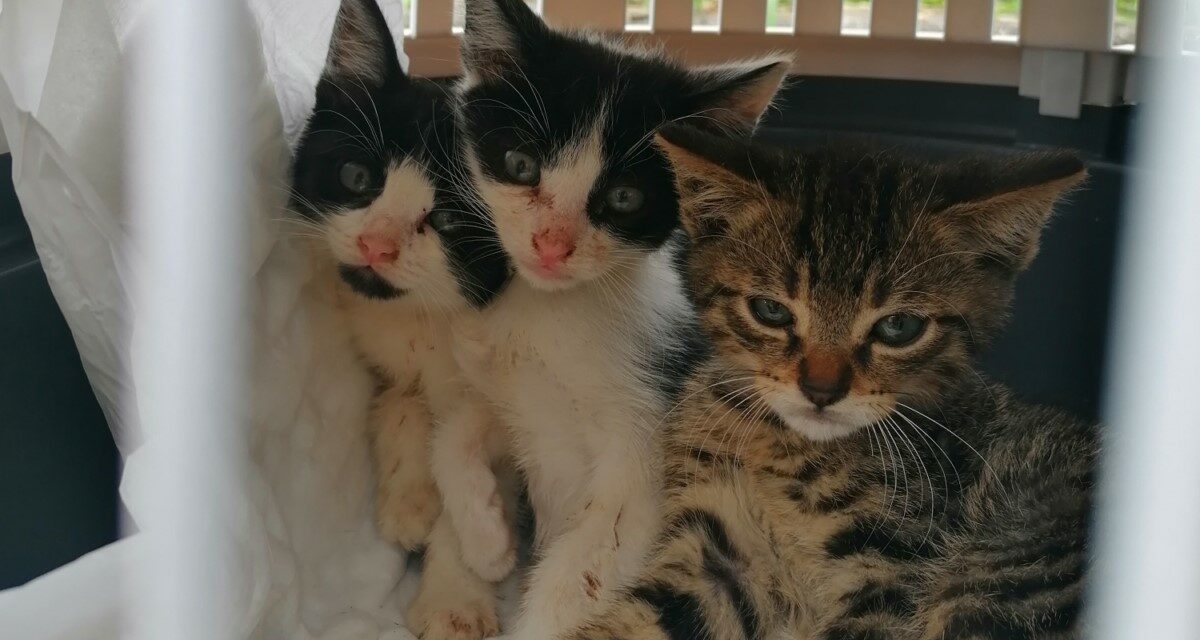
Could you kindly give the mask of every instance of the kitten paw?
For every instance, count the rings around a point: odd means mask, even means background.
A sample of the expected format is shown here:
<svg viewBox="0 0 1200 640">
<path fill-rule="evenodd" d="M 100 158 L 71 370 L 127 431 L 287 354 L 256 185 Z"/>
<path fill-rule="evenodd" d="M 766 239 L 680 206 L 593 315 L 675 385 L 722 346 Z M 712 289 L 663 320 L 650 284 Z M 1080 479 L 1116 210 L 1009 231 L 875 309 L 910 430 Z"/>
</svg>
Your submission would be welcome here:
<svg viewBox="0 0 1200 640">
<path fill-rule="evenodd" d="M 500 544 L 494 541 L 489 541 L 486 545 L 463 549 L 463 561 L 482 579 L 489 582 L 499 582 L 506 578 L 515 568 L 516 560 L 516 548 L 512 543 Z"/>
<path fill-rule="evenodd" d="M 509 575 L 515 567 L 516 559 L 516 542 L 501 509 L 497 508 L 487 516 L 479 519 L 459 533 L 462 557 L 467 566 L 486 582 L 499 582 Z"/>
<path fill-rule="evenodd" d="M 437 607 L 418 598 L 409 611 L 408 619 L 412 630 L 423 640 L 480 640 L 498 635 L 500 631 L 498 616 L 494 608 L 482 602 L 460 603 L 456 606 L 447 606 Z"/>
<path fill-rule="evenodd" d="M 414 485 L 406 484 L 396 487 L 390 487 L 386 484 L 379 488 L 377 507 L 377 518 L 380 534 L 386 541 L 397 544 L 405 549 L 412 550 L 424 544 L 442 508 L 440 496 L 435 485 L 431 482 Z"/>
</svg>

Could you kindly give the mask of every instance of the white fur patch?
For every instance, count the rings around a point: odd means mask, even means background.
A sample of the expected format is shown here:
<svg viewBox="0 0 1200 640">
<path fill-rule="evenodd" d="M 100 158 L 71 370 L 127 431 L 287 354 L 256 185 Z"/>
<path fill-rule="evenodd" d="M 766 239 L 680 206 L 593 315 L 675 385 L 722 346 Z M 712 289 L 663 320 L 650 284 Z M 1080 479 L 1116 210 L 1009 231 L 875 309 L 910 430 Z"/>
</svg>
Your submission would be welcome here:
<svg viewBox="0 0 1200 640">
<path fill-rule="evenodd" d="M 543 548 L 543 559 L 534 570 L 515 638 L 550 638 L 574 627 L 596 611 L 635 575 L 657 532 L 661 460 L 658 433 L 668 402 L 648 380 L 647 364 L 656 361 L 648 351 L 669 341 L 664 332 L 675 319 L 686 317 L 688 307 L 665 250 L 614 265 L 610 279 L 582 283 L 551 293 L 518 279 L 477 321 L 462 323 L 454 345 L 462 369 L 500 411 L 513 437 L 513 445 L 529 483 L 530 497 L 538 517 L 538 539 Z"/>
<path fill-rule="evenodd" d="M 457 285 L 438 234 L 423 226 L 424 220 L 434 205 L 435 189 L 424 168 L 407 158 L 402 163 L 389 169 L 383 190 L 377 198 L 366 207 L 332 214 L 325 224 L 327 242 L 333 256 L 339 263 L 354 266 L 365 266 L 357 246 L 358 237 L 364 233 L 383 235 L 395 241 L 399 255 L 394 263 L 375 266 L 376 273 L 393 286 L 419 296 L 454 301 L 459 299 Z"/>
<path fill-rule="evenodd" d="M 605 159 L 602 138 L 602 125 L 607 115 L 602 107 L 592 124 L 584 130 L 589 132 L 545 162 L 540 185 L 534 188 L 497 182 L 486 176 L 473 152 L 468 154 L 468 163 L 480 195 L 490 208 L 500 241 L 513 261 L 520 275 L 536 287 L 548 290 L 559 290 L 604 277 L 618 261 L 627 259 L 632 250 L 623 249 L 609 232 L 592 224 L 587 215 L 588 198 L 604 167 Z M 574 237 L 575 253 L 564 262 L 552 277 L 540 272 L 532 238 L 543 231 L 552 231 Z"/>
</svg>

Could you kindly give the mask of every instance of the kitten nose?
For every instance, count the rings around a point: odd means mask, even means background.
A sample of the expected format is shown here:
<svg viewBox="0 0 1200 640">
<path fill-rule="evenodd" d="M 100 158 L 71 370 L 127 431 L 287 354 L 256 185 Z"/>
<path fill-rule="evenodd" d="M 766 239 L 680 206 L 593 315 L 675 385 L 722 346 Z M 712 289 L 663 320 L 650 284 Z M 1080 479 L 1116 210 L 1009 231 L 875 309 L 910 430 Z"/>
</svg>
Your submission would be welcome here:
<svg viewBox="0 0 1200 640">
<path fill-rule="evenodd" d="M 543 268 L 552 270 L 572 255 L 575 249 L 575 244 L 573 236 L 567 232 L 556 230 L 544 230 L 532 236 L 532 245 Z"/>
<path fill-rule="evenodd" d="M 850 379 L 850 370 L 847 362 L 836 354 L 821 350 L 814 350 L 806 353 L 800 364 L 800 388 L 804 396 L 810 400 L 818 409 L 822 409 L 839 401 L 848 394 Z"/>
<path fill-rule="evenodd" d="M 368 233 L 363 233 L 357 239 L 357 246 L 364 261 L 370 266 L 389 264 L 395 261 L 399 253 L 395 240 L 385 236 Z"/>
<path fill-rule="evenodd" d="M 848 388 L 841 385 L 827 386 L 814 385 L 806 380 L 800 384 L 801 390 L 805 397 L 815 405 L 818 409 L 822 409 L 839 401 L 847 394 Z"/>
</svg>

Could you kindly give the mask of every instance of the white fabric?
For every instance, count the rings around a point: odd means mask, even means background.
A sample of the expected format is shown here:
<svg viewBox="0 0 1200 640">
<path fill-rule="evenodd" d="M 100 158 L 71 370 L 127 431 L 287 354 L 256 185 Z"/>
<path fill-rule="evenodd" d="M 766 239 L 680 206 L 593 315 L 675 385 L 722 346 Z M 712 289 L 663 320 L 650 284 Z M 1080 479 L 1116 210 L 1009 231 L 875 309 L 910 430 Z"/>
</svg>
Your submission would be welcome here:
<svg viewBox="0 0 1200 640">
<path fill-rule="evenodd" d="M 254 462 L 243 491 L 236 575 L 230 577 L 245 609 L 236 624 L 247 638 L 410 639 L 401 626 L 404 598 L 395 592 L 406 568 L 402 555 L 378 539 L 372 521 L 371 471 L 363 431 L 370 386 L 310 276 L 304 255 L 279 221 L 286 195 L 286 146 L 302 130 L 325 53 L 338 0 L 249 0 L 262 36 L 263 59 L 246 61 L 250 68 L 265 69 L 263 90 L 250 118 L 260 135 L 247 141 L 258 171 L 262 210 L 255 212 L 251 282 L 253 314 L 246 320 L 254 333 L 253 412 L 247 444 Z M 137 359 L 129 350 L 139 328 L 128 302 L 138 258 L 129 254 L 121 155 L 126 129 L 122 107 L 124 46 L 135 33 L 149 0 L 0 0 L 0 125 L 14 158 L 14 182 L 52 289 L 70 325 L 88 375 L 126 460 L 121 492 L 136 527 L 142 492 L 154 478 L 144 462 L 161 425 L 140 423 L 135 408 L 139 386 Z M 0 635 L 25 640 L 121 638 L 120 585 L 122 563 L 139 559 L 142 539 L 136 534 L 25 586 L 0 593 Z M 400 32 L 401 0 L 383 0 L 390 24 Z M 411 578 L 398 590 L 411 591 Z"/>
</svg>

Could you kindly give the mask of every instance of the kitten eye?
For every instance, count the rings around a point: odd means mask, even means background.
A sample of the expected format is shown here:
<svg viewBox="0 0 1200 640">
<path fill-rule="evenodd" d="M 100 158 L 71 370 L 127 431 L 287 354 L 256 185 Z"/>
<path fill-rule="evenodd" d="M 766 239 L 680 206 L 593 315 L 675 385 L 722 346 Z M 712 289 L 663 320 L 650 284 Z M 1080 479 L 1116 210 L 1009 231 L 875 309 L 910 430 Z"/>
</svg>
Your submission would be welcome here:
<svg viewBox="0 0 1200 640">
<path fill-rule="evenodd" d="M 612 188 L 607 192 L 606 199 L 608 206 L 615 212 L 623 214 L 629 214 L 634 213 L 640 210 L 644 203 L 644 195 L 641 190 L 630 186 L 617 186 Z"/>
<path fill-rule="evenodd" d="M 872 329 L 872 335 L 881 342 L 892 347 L 904 346 L 914 341 L 924 333 L 928 321 L 922 317 L 910 314 L 901 313 L 887 316 L 876 322 Z"/>
<path fill-rule="evenodd" d="M 528 154 L 515 150 L 511 150 L 505 153 L 505 169 L 511 179 L 518 183 L 531 186 L 537 184 L 540 180 L 540 165 L 538 161 Z"/>
<path fill-rule="evenodd" d="M 443 209 L 436 209 L 429 214 L 426 219 L 427 224 L 436 231 L 440 233 L 454 233 L 458 227 L 458 221 L 455 215 L 448 211 Z"/>
<path fill-rule="evenodd" d="M 372 189 L 375 185 L 375 177 L 373 171 L 364 164 L 354 161 L 347 161 L 342 164 L 338 172 L 340 182 L 343 187 L 351 193 L 361 195 Z"/>
<path fill-rule="evenodd" d="M 794 315 L 781 303 L 766 297 L 751 297 L 749 301 L 749 307 L 754 317 L 764 325 L 775 328 L 780 328 L 792 324 Z"/>
</svg>

